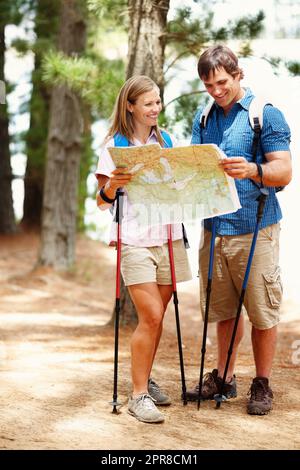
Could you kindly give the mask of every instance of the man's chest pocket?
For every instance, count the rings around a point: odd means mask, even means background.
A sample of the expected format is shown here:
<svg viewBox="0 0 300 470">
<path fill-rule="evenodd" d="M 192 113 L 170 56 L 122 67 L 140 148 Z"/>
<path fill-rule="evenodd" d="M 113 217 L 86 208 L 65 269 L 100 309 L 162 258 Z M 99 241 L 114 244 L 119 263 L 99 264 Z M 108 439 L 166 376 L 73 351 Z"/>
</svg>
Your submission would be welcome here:
<svg viewBox="0 0 300 470">
<path fill-rule="evenodd" d="M 201 143 L 204 144 L 215 144 L 220 145 L 217 143 L 218 139 L 216 133 L 210 130 L 204 129 L 202 129 L 201 134 Z"/>
<path fill-rule="evenodd" d="M 249 160 L 253 159 L 252 158 L 253 130 L 246 130 L 238 132 L 236 130 L 233 135 L 229 132 L 225 146 L 226 148 L 225 153 L 226 153 L 232 156 L 243 156 Z"/>
</svg>

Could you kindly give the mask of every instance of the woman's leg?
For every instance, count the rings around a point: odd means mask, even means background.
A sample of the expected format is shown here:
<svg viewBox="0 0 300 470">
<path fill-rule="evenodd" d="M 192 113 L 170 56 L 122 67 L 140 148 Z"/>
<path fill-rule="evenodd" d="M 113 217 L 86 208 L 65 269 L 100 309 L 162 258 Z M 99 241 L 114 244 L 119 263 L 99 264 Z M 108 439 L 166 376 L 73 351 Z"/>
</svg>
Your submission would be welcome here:
<svg viewBox="0 0 300 470">
<path fill-rule="evenodd" d="M 169 302 L 172 296 L 173 290 L 171 285 L 158 285 L 158 286 L 162 300 L 164 307 L 164 311 L 162 320 L 159 331 L 157 336 L 155 349 L 152 361 L 152 365 L 153 365 L 157 350 L 160 340 L 163 328 L 163 318 Z M 152 366 L 151 365 L 151 368 L 152 370 Z M 150 372 L 151 374 L 151 369 Z"/>
<path fill-rule="evenodd" d="M 168 302 L 167 300 L 170 294 L 167 293 L 169 288 L 172 294 L 172 286 L 159 286 L 155 283 L 144 283 L 129 286 L 128 289 L 137 311 L 138 315 L 138 325 L 132 336 L 131 345 L 132 378 L 133 384 L 133 396 L 143 393 L 148 393 L 148 381 L 162 329 L 162 322 L 165 310 Z"/>
</svg>

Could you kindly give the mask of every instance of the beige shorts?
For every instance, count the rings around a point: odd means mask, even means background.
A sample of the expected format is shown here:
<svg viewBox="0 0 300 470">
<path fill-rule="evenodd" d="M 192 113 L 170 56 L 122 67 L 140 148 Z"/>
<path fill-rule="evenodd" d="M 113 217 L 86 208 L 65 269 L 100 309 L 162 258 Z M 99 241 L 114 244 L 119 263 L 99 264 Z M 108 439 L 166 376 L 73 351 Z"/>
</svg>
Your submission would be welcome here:
<svg viewBox="0 0 300 470">
<path fill-rule="evenodd" d="M 139 247 L 123 244 L 122 245 L 121 272 L 126 286 L 131 285 L 152 282 L 162 285 L 172 285 L 169 258 L 168 245 L 167 243 L 162 246 L 148 247 Z M 179 282 L 190 280 L 192 276 L 185 247 L 182 238 L 173 242 L 173 247 L 176 281 Z"/>
<path fill-rule="evenodd" d="M 251 323 L 258 329 L 268 329 L 276 325 L 279 321 L 282 296 L 282 285 L 278 263 L 279 259 L 279 244 L 280 224 L 274 224 L 260 230 L 258 236 L 245 295 L 244 305 Z M 238 309 L 239 297 L 243 282 L 253 234 L 234 236 L 217 236 L 215 243 L 214 269 L 213 274 L 209 313 L 209 321 L 214 322 L 234 318 Z M 199 253 L 200 279 L 200 297 L 201 313 L 204 318 L 209 256 L 211 233 L 205 230 L 204 237 L 204 244 Z"/>
</svg>

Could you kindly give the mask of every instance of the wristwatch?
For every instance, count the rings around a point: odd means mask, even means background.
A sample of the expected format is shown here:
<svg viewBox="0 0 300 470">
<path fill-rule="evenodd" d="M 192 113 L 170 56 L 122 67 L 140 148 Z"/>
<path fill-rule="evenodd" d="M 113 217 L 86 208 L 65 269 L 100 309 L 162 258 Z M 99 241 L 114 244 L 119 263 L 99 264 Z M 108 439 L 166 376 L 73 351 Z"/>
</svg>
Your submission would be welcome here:
<svg viewBox="0 0 300 470">
<path fill-rule="evenodd" d="M 100 197 L 106 202 L 110 204 L 113 204 L 116 198 L 116 197 L 112 199 L 107 196 L 104 191 L 104 186 L 102 187 L 101 188 L 99 192 Z"/>
</svg>

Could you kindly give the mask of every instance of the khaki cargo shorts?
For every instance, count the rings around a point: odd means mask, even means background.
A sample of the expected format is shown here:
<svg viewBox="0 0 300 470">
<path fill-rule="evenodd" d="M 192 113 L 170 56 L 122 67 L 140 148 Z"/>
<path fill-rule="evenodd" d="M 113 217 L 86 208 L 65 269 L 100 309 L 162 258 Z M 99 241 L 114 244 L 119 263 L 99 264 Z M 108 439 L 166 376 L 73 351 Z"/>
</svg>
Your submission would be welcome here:
<svg viewBox="0 0 300 470">
<path fill-rule="evenodd" d="M 168 245 L 167 243 L 161 246 L 149 247 L 139 247 L 122 244 L 121 271 L 126 286 L 137 284 L 152 282 L 162 285 L 171 285 L 172 283 L 169 259 Z M 173 250 L 175 267 L 176 281 L 180 282 L 192 279 L 192 276 L 185 247 L 182 238 L 173 242 Z"/>
<path fill-rule="evenodd" d="M 280 275 L 279 258 L 279 241 L 280 227 L 279 223 L 264 228 L 259 231 L 245 296 L 244 305 L 251 323 L 258 329 L 268 329 L 276 325 L 279 321 L 282 296 L 282 284 Z M 214 322 L 234 318 L 236 314 L 241 290 L 253 236 L 252 234 L 234 236 L 217 236 L 215 243 L 215 254 L 209 314 L 209 321 Z M 211 233 L 205 230 L 204 237 L 204 244 L 199 253 L 200 303 L 202 316 L 204 317 Z"/>
</svg>

